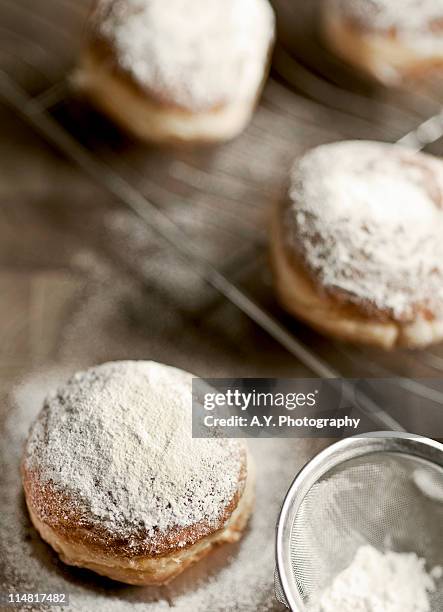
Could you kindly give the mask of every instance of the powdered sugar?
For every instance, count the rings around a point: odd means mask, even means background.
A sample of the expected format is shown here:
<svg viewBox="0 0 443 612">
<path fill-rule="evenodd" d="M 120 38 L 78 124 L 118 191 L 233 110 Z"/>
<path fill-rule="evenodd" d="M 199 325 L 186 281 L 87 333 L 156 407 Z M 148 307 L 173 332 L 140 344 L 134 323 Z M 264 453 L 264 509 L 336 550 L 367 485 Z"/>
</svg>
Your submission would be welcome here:
<svg viewBox="0 0 443 612">
<path fill-rule="evenodd" d="M 413 472 L 412 478 L 415 484 L 421 493 L 430 499 L 437 502 L 443 503 L 443 478 L 440 474 L 440 477 L 424 469 L 418 469 Z"/>
<path fill-rule="evenodd" d="M 139 530 L 146 531 L 155 544 L 155 539 L 174 527 L 187 527 L 201 522 L 217 527 L 222 512 L 237 492 L 241 463 L 241 444 L 235 440 L 192 439 L 191 410 L 192 391 L 190 374 L 153 362 L 135 362 L 125 361 L 108 363 L 77 374 L 54 394 L 49 396 L 28 440 L 25 465 L 31 470 L 38 470 L 41 483 L 48 483 L 75 500 L 83 513 L 110 532 L 130 536 Z"/>
<path fill-rule="evenodd" d="M 121 67 L 128 71 L 138 83 L 160 99 L 187 109 L 207 109 L 232 100 L 249 100 L 254 98 L 263 76 L 274 29 L 274 18 L 268 0 L 167 0 L 100 0 L 94 19 L 98 33 L 113 44 Z"/>
<path fill-rule="evenodd" d="M 369 27 L 385 30 L 397 29 L 400 33 L 415 33 L 421 30 L 426 30 L 430 36 L 434 22 L 440 22 L 443 18 L 443 0 L 405 0 L 398 2 L 391 0 L 335 0 L 350 16 Z"/>
<path fill-rule="evenodd" d="M 287 240 L 288 247 L 299 251 L 310 269 L 326 289 L 340 292 L 349 300 L 366 306 L 371 309 L 376 308 L 402 320 L 413 318 L 419 308 L 428 309 L 435 314 L 443 305 L 443 213 L 442 209 L 443 187 L 443 166 L 441 162 L 423 154 L 416 154 L 395 146 L 372 142 L 355 142 L 351 141 L 320 146 L 310 151 L 296 162 L 291 173 L 290 204 L 286 212 Z"/>
<path fill-rule="evenodd" d="M 311 608 L 320 612 L 427 612 L 431 610 L 428 594 L 435 591 L 435 584 L 434 577 L 438 578 L 438 569 L 428 574 L 425 567 L 425 560 L 420 558 L 414 553 L 379 552 L 376 548 L 369 545 L 364 545 L 359 548 L 350 566 L 337 575 L 331 586 L 327 588 L 321 597 L 320 603 Z"/>
</svg>

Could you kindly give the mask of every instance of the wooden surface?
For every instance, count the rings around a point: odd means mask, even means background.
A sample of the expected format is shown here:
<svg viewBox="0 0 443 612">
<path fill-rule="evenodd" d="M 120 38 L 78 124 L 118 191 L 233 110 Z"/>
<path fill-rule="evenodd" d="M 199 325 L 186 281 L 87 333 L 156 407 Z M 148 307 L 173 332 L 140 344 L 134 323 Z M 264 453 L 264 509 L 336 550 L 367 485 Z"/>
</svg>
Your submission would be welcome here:
<svg viewBox="0 0 443 612">
<path fill-rule="evenodd" d="M 30 373 L 55 366 L 71 368 L 118 358 L 153 358 L 208 376 L 299 377 L 312 373 L 213 290 L 207 287 L 184 261 L 150 229 L 142 226 L 118 201 L 47 144 L 7 107 L 0 106 L 0 339 L 0 388 L 2 395 L 1 419 L 11 410 L 10 389 Z M 88 2 L 40 0 L 37 8 L 32 0 L 0 0 L 0 66 L 29 93 L 36 96 L 62 81 L 61 95 L 56 88 L 50 114 L 75 134 L 95 156 L 105 160 L 164 211 L 201 250 L 202 254 L 284 322 L 292 332 L 342 373 L 351 376 L 399 374 L 411 376 L 439 376 L 443 361 L 441 346 L 425 354 L 399 352 L 395 356 L 348 348 L 325 340 L 285 316 L 274 302 L 266 250 L 268 213 L 284 191 L 288 169 L 294 156 L 312 145 L 343 138 L 379 138 L 393 141 L 439 107 L 437 93 L 409 96 L 402 93 L 388 94 L 352 77 L 348 70 L 313 44 L 289 2 L 277 1 L 286 50 L 300 51 L 302 66 L 286 63 L 284 50 L 277 50 L 275 71 L 252 123 L 244 135 L 230 144 L 213 149 L 175 152 L 151 149 L 129 140 L 72 94 L 65 82 L 79 51 Z M 288 24 L 296 24 L 301 33 L 294 43 Z M 326 81 L 324 70 L 333 70 Z M 352 88 L 352 96 L 342 88 Z"/>
</svg>

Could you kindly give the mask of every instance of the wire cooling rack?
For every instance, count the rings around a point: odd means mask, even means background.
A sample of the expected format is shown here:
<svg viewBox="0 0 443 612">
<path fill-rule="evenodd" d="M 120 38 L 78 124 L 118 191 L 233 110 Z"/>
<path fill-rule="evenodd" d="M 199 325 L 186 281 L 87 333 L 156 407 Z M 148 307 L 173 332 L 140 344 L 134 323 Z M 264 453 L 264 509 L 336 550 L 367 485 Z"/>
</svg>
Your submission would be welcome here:
<svg viewBox="0 0 443 612">
<path fill-rule="evenodd" d="M 210 303 L 202 304 L 202 309 L 214 308 L 225 298 L 240 309 L 318 377 L 398 377 L 396 384 L 419 402 L 429 402 L 434 406 L 443 404 L 443 394 L 432 379 L 443 373 L 443 347 L 425 351 L 399 351 L 387 354 L 375 350 L 351 347 L 324 338 L 284 314 L 274 300 L 267 264 L 267 219 L 271 208 L 284 194 L 288 169 L 294 156 L 312 145 L 345 138 L 369 138 L 401 143 L 417 149 L 425 147 L 437 154 L 443 129 L 443 86 L 421 82 L 412 90 L 387 91 L 368 84 L 323 49 L 316 34 L 315 3 L 275 0 L 281 20 L 281 37 L 275 53 L 274 69 L 254 118 L 246 133 L 231 143 L 214 149 L 172 152 L 148 149 L 130 141 L 80 99 L 72 89 L 70 77 L 83 40 L 83 28 L 90 6 L 89 0 L 44 0 L 36 10 L 34 0 L 0 0 L 0 101 L 14 109 L 34 129 L 103 186 L 168 243 L 178 256 L 184 257 L 194 272 L 214 289 Z M 377 425 L 401 430 L 401 411 L 393 416 L 377 409 L 368 397 L 363 408 L 370 410 Z"/>
</svg>

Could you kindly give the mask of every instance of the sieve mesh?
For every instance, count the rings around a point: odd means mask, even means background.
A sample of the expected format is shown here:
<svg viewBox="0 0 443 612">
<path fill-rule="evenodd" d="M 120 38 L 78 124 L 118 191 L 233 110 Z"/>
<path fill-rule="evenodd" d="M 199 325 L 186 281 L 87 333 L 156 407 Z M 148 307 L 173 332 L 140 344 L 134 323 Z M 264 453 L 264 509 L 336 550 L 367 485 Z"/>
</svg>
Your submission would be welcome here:
<svg viewBox="0 0 443 612">
<path fill-rule="evenodd" d="M 313 485 L 301 504 L 293 522 L 290 538 L 290 552 L 292 568 L 300 596 L 305 604 L 312 602 L 333 581 L 337 574 L 350 565 L 360 545 L 369 544 L 382 551 L 413 552 L 426 559 L 428 571 L 437 565 L 442 565 L 443 537 L 442 529 L 443 507 L 441 497 L 443 489 L 443 469 L 435 464 L 413 456 L 383 451 L 348 460 L 331 469 Z M 431 610 L 436 612 L 443 609 L 443 585 L 440 579 L 435 593 L 430 594 Z"/>
</svg>

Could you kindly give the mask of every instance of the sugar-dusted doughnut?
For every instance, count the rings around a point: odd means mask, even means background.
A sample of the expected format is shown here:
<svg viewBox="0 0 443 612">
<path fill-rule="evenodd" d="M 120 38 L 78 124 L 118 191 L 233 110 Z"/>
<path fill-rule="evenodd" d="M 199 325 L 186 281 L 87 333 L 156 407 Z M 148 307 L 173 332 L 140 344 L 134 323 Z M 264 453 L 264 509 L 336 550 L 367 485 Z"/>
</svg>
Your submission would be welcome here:
<svg viewBox="0 0 443 612">
<path fill-rule="evenodd" d="M 180 370 L 153 362 L 124 361 L 107 363 L 77 374 L 47 399 L 29 434 L 22 463 L 22 477 L 27 506 L 33 523 L 40 534 L 59 554 L 63 561 L 130 584 L 149 585 L 167 583 L 191 564 L 208 554 L 216 544 L 238 541 L 251 512 L 253 497 L 253 471 L 244 443 L 237 440 L 211 439 L 193 439 L 191 432 L 192 375 Z"/>
<path fill-rule="evenodd" d="M 443 162 L 429 155 L 409 151 L 397 145 L 362 141 L 349 141 L 318 146 L 297 159 L 291 172 L 288 196 L 278 208 L 274 217 L 271 246 L 277 293 L 286 309 L 328 335 L 355 342 L 368 343 L 388 348 L 398 345 L 417 347 L 428 345 L 443 339 Z"/>
<path fill-rule="evenodd" d="M 388 84 L 395 84 L 406 78 L 416 77 L 443 67 L 443 0 L 405 0 L 401 2 L 389 0 L 324 0 L 322 7 L 322 23 L 326 40 L 334 51 L 344 59 L 379 80 Z"/>
<path fill-rule="evenodd" d="M 147 0 L 98 0 L 89 24 L 89 41 L 77 72 L 76 81 L 95 103 L 126 129 L 144 140 L 160 142 L 209 142 L 229 139 L 241 132 L 249 121 L 267 74 L 274 34 L 274 16 L 268 0 Z"/>
</svg>

